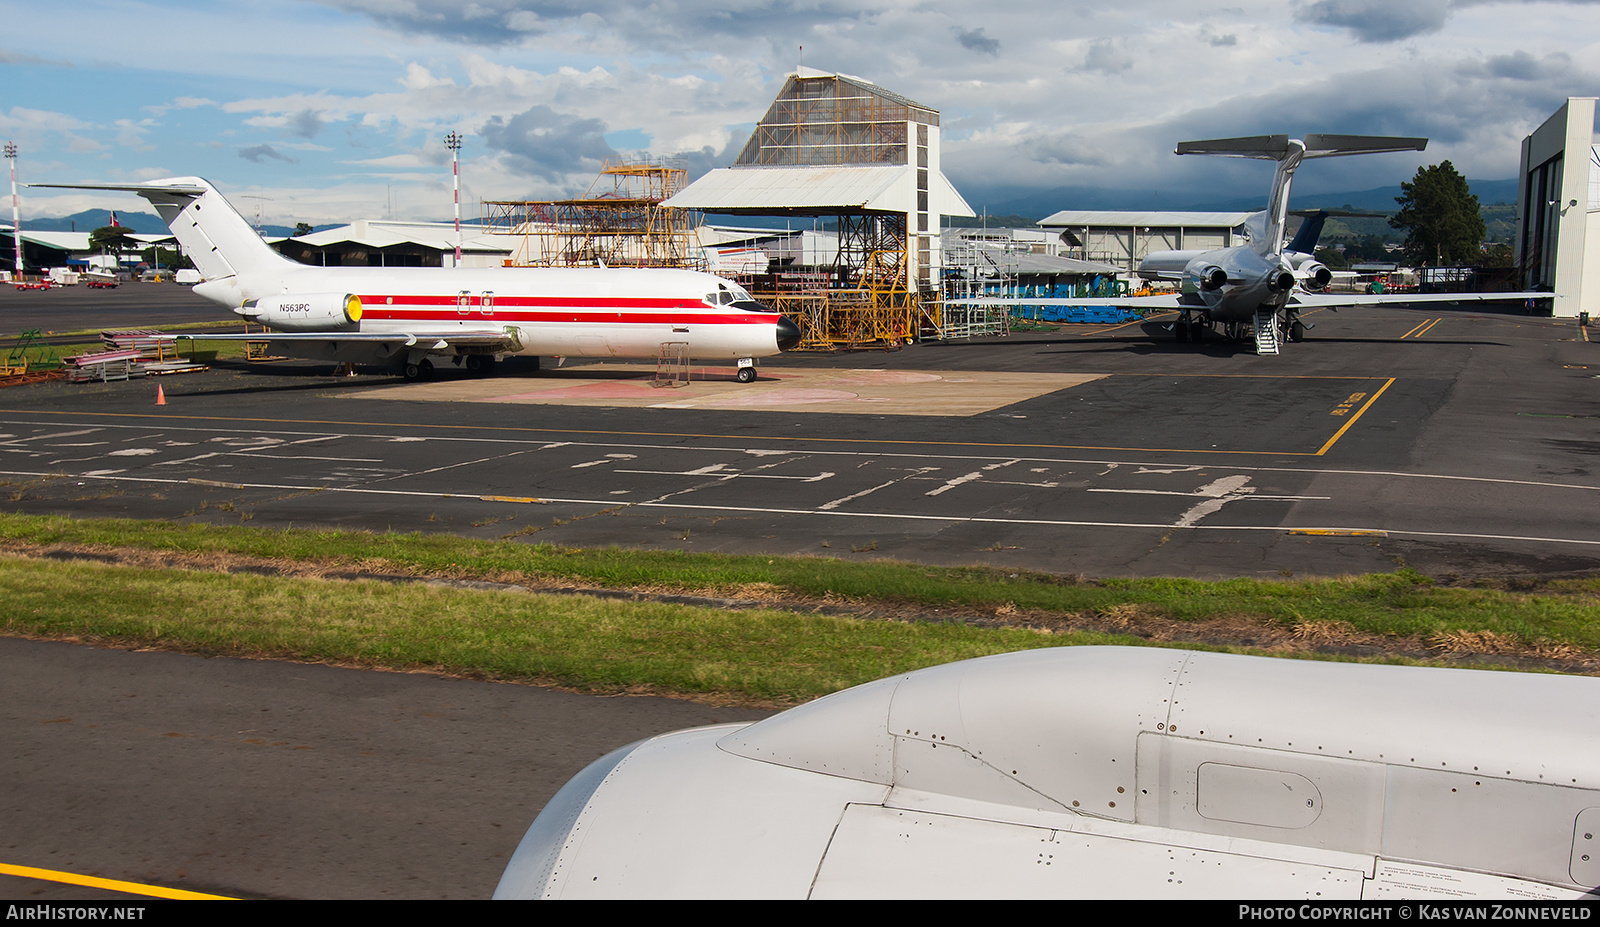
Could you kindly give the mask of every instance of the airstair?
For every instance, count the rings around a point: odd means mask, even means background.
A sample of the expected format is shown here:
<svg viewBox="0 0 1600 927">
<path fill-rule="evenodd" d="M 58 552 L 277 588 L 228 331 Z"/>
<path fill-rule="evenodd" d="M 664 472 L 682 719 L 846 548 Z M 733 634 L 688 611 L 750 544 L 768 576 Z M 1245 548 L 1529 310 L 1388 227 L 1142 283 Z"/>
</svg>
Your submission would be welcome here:
<svg viewBox="0 0 1600 927">
<path fill-rule="evenodd" d="M 688 342 L 663 342 L 659 344 L 656 370 L 651 386 L 656 387 L 680 388 L 688 384 L 691 374 Z"/>
<path fill-rule="evenodd" d="M 1279 355 L 1279 342 L 1276 310 L 1257 311 L 1254 317 L 1254 333 L 1257 355 Z"/>
</svg>

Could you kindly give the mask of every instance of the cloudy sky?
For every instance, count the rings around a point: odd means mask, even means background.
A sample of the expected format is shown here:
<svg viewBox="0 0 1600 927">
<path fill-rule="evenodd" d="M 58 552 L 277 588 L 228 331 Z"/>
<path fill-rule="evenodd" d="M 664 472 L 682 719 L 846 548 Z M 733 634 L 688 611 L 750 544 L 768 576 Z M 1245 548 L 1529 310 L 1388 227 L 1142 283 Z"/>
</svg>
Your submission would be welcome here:
<svg viewBox="0 0 1600 927">
<path fill-rule="evenodd" d="M 942 111 L 945 172 L 976 208 L 1060 186 L 1146 189 L 1166 200 L 1265 192 L 1267 169 L 1260 163 L 1172 156 L 1178 140 L 1287 132 L 1429 136 L 1426 153 L 1315 161 L 1298 176 L 1298 191 L 1367 189 L 1408 180 L 1418 166 L 1450 159 L 1468 178 L 1499 179 L 1515 175 L 1520 141 L 1571 95 L 1600 95 L 1600 0 L 1271 0 L 981 3 L 940 0 L 476 0 L 281 0 L 272 4 L 223 0 L 77 0 L 72 5 L 0 0 L 0 138 L 17 143 L 22 181 L 125 181 L 200 174 L 267 223 L 343 221 L 359 217 L 448 218 L 451 174 L 443 135 L 462 133 L 464 213 L 479 200 L 581 195 L 607 157 L 684 157 L 694 173 L 729 164 L 796 64 L 859 76 Z M 24 195 L 24 215 L 63 215 L 88 207 L 143 209 L 137 198 L 33 190 Z"/>
</svg>

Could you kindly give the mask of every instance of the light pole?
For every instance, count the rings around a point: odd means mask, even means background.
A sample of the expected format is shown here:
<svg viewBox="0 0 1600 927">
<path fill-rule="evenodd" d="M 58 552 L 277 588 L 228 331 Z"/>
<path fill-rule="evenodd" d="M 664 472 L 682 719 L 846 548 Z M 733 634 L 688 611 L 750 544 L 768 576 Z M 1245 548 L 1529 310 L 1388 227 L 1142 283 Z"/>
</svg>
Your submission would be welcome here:
<svg viewBox="0 0 1600 927">
<path fill-rule="evenodd" d="M 459 150 L 461 146 L 461 136 L 453 131 L 444 138 L 445 145 L 452 153 L 454 197 L 455 239 L 454 267 L 461 267 L 461 236 L 460 213 L 459 176 Z"/>
<path fill-rule="evenodd" d="M 5 157 L 10 161 L 10 175 L 12 200 L 13 222 L 14 266 L 16 273 L 20 276 L 24 269 L 23 256 L 20 240 L 19 200 L 17 191 L 16 170 L 16 160 L 18 152 L 16 144 L 8 141 L 4 148 Z"/>
</svg>

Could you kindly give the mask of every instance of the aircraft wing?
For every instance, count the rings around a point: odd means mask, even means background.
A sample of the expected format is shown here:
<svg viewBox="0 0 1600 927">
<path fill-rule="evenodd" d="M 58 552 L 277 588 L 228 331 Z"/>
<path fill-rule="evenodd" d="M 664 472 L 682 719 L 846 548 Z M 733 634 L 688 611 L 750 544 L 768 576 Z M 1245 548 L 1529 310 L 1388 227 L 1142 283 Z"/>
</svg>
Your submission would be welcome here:
<svg viewBox="0 0 1600 927">
<path fill-rule="evenodd" d="M 419 330 L 410 332 L 274 332 L 207 334 L 174 333 L 175 337 L 195 341 L 244 342 L 336 342 L 382 344 L 395 344 L 406 347 L 420 347 L 430 350 L 444 350 L 452 345 L 504 347 L 508 350 L 517 350 L 520 346 L 515 336 L 505 330 L 453 330 L 438 332 Z"/>
<path fill-rule="evenodd" d="M 964 306 L 995 306 L 1008 305 L 1090 307 L 1107 306 L 1177 309 L 1183 305 L 1183 294 L 1168 293 L 1159 295 L 1124 297 L 1039 298 L 1023 297 L 972 297 L 943 300 L 943 305 Z"/>
<path fill-rule="evenodd" d="M 1456 293 L 1316 294 L 1296 289 L 1291 299 L 1300 306 L 1315 308 L 1366 305 L 1397 305 L 1431 302 L 1481 302 L 1552 298 L 1554 294 L 1547 292 Z M 1199 308 L 1205 304 L 1194 294 L 1168 293 L 1157 295 L 1133 297 L 1035 298 L 1023 297 L 976 297 L 944 300 L 944 305 L 991 306 L 1013 305 L 1087 307 L 1105 306 L 1139 308 L 1178 309 L 1186 307 Z"/>
<path fill-rule="evenodd" d="M 1508 301 L 1535 299 L 1547 300 L 1555 295 L 1549 292 L 1453 293 L 1440 293 L 1328 294 L 1312 293 L 1296 290 L 1291 299 L 1300 306 L 1320 308 L 1325 307 L 1398 305 L 1418 303 L 1450 303 Z"/>
</svg>

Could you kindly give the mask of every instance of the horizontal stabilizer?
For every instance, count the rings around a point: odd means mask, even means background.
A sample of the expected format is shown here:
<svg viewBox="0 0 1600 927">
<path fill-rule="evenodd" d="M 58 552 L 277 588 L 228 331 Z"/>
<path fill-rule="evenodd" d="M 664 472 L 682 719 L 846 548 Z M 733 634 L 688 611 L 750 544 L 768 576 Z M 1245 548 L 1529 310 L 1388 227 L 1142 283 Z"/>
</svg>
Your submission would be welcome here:
<svg viewBox="0 0 1600 927">
<path fill-rule="evenodd" d="M 1305 137 L 1306 157 L 1311 158 L 1346 155 L 1425 150 L 1428 138 L 1357 136 L 1347 135 L 1309 134 Z"/>
<path fill-rule="evenodd" d="M 167 184 L 156 182 L 145 184 L 66 184 L 32 183 L 26 186 L 46 188 L 115 191 L 142 194 L 162 194 L 197 197 L 207 192 L 207 188 L 190 184 Z"/>
<path fill-rule="evenodd" d="M 1174 152 L 1179 155 L 1197 154 L 1281 160 L 1289 151 L 1289 139 L 1287 135 L 1270 135 L 1180 142 Z"/>
<path fill-rule="evenodd" d="M 1180 142 L 1174 152 L 1179 155 L 1192 154 L 1250 158 L 1280 161 L 1288 159 L 1291 151 L 1300 150 L 1305 158 L 1424 150 L 1429 139 L 1425 138 L 1308 134 L 1302 143 L 1285 135 L 1259 136 Z"/>
</svg>

